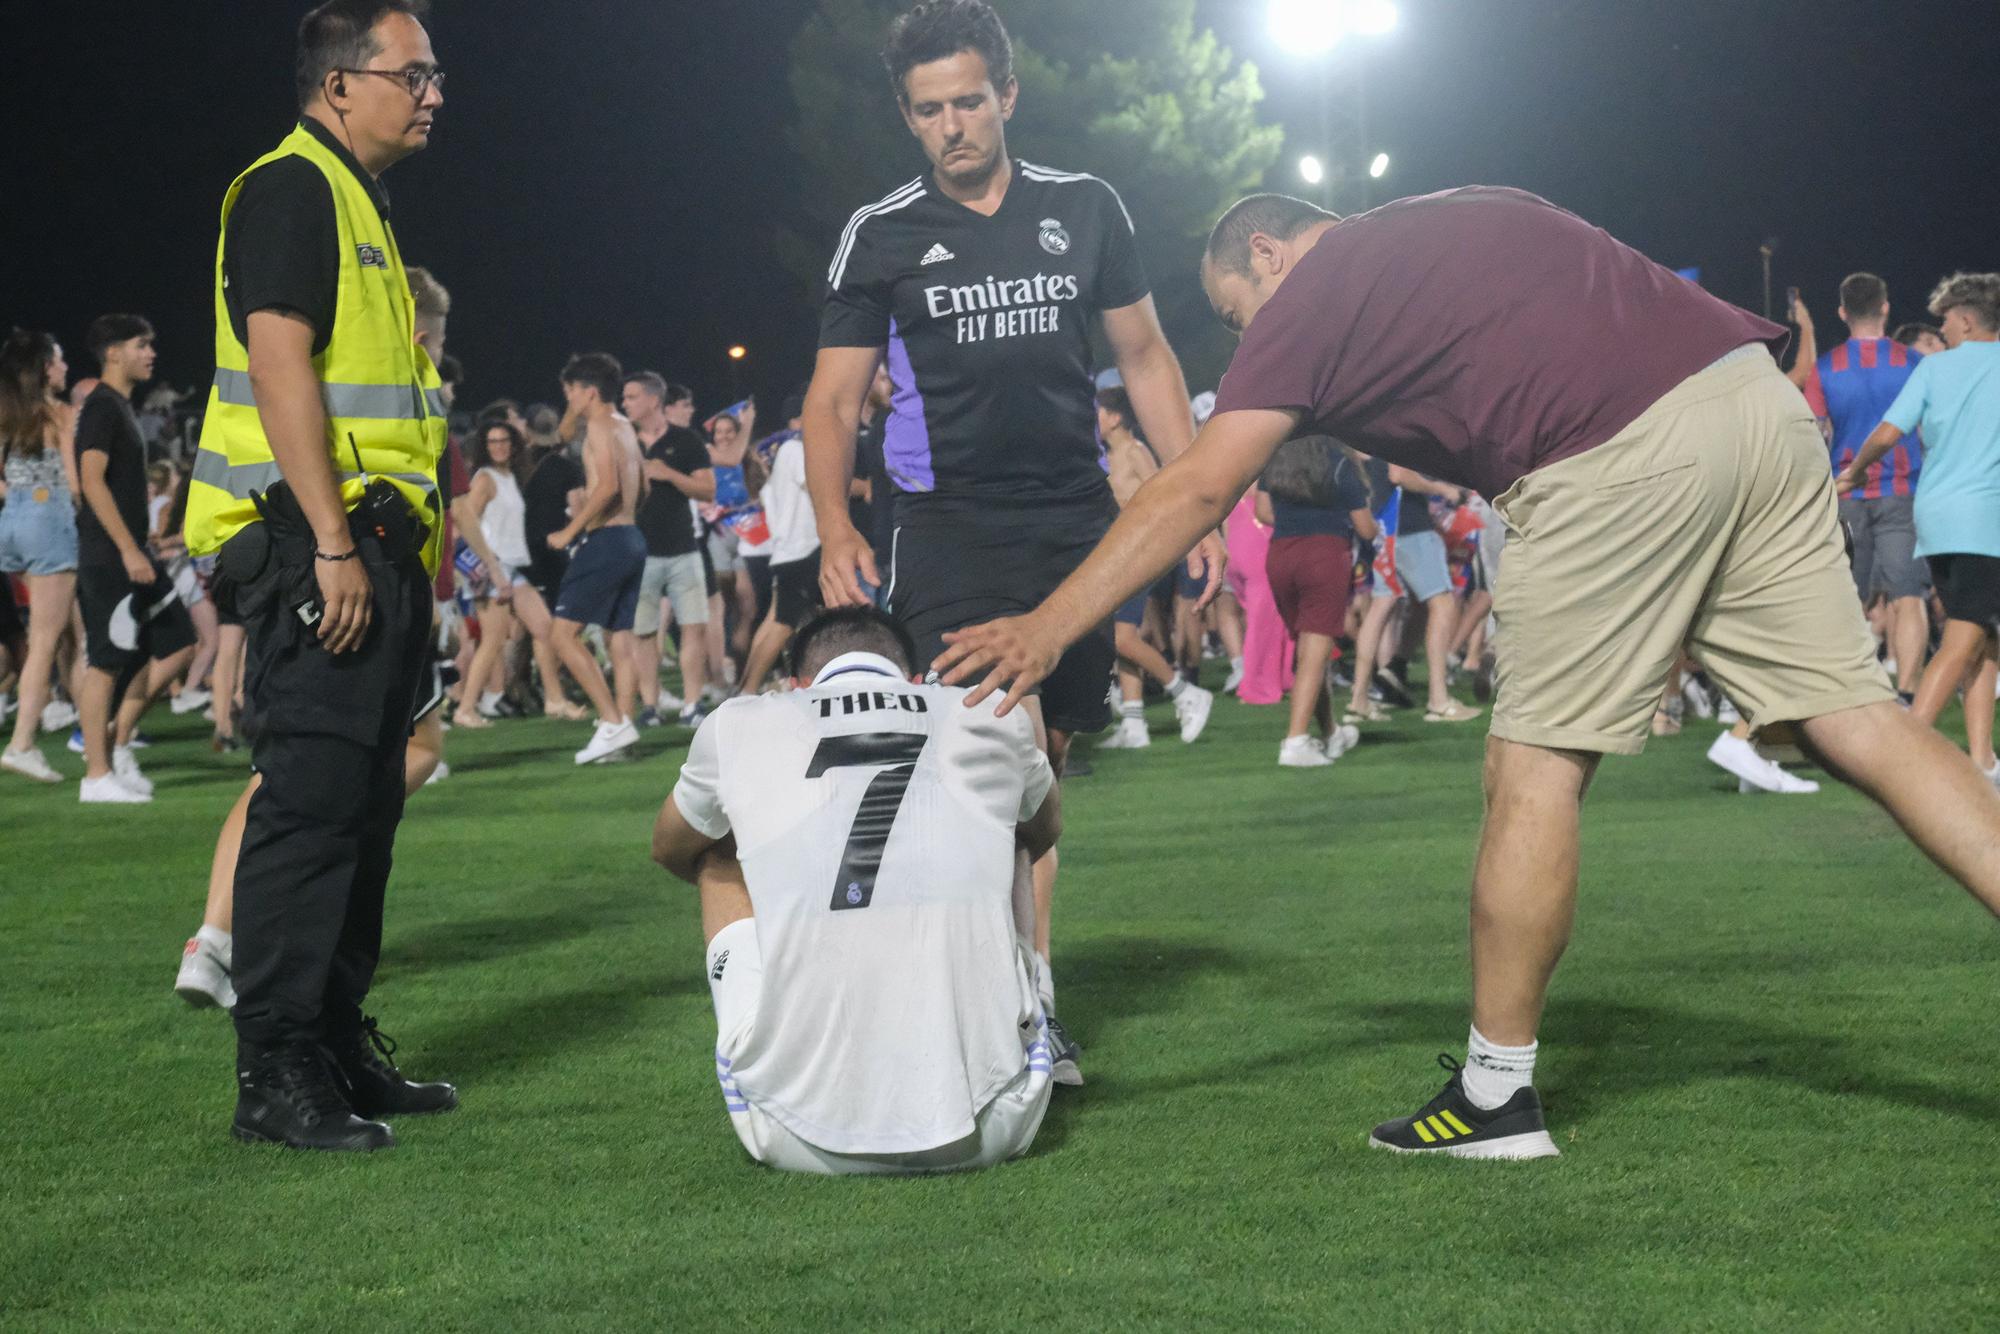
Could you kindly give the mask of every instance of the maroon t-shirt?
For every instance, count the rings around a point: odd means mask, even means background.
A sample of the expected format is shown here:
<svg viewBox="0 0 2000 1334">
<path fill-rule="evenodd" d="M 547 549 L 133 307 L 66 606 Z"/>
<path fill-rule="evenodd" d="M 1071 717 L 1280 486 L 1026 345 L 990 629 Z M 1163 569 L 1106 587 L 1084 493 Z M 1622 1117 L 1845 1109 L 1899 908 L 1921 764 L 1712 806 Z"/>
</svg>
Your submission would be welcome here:
<svg viewBox="0 0 2000 1334">
<path fill-rule="evenodd" d="M 1297 434 L 1331 434 L 1352 447 L 1496 498 L 1525 473 L 1606 442 L 1679 382 L 1740 345 L 1763 341 L 1781 353 L 1786 330 L 1712 296 L 1567 211 L 1522 190 L 1468 187 L 1388 204 L 1330 227 L 1252 321 L 1217 392 L 1216 412 L 1271 408 L 1304 412 Z"/>
</svg>

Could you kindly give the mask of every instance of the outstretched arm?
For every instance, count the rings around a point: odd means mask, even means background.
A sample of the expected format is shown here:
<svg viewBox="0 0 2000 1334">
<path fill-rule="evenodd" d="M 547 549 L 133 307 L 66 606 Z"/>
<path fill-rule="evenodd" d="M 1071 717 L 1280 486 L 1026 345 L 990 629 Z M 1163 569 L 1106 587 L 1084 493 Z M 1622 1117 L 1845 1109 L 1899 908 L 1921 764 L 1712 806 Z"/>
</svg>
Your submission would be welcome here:
<svg viewBox="0 0 2000 1334">
<path fill-rule="evenodd" d="M 1298 413 L 1260 409 L 1220 413 L 1210 420 L 1187 451 L 1141 488 L 1088 560 L 1035 611 L 946 635 L 947 647 L 933 665 L 948 684 L 961 684 L 986 673 L 965 701 L 973 706 L 1004 685 L 1009 690 L 998 712 L 1004 714 L 1052 670 L 1064 649 L 1161 573 L 1204 534 L 1212 532 L 1268 462 L 1275 449 L 1297 429 Z"/>
</svg>

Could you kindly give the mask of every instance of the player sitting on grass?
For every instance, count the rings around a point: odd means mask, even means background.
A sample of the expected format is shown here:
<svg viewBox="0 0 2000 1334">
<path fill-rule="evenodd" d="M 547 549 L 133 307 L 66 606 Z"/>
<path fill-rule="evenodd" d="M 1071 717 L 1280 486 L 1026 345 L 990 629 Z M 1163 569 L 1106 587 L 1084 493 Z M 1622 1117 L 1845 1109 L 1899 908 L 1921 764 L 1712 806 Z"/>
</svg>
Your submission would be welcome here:
<svg viewBox="0 0 2000 1334">
<path fill-rule="evenodd" d="M 1027 713 L 964 708 L 964 690 L 912 684 L 918 652 L 903 625 L 871 607 L 827 611 L 800 629 L 792 643 L 794 692 L 730 700 L 703 723 L 653 833 L 654 860 L 699 887 L 710 983 L 718 1021 L 717 1070 L 734 1130 L 754 1159 L 782 1169 L 829 1174 L 933 1172 L 988 1166 L 1026 1152 L 1044 1116 L 1057 1072 L 1053 1067 L 1032 952 L 1034 906 L 1028 865 L 1057 842 L 1060 802 L 1038 728 Z"/>
</svg>

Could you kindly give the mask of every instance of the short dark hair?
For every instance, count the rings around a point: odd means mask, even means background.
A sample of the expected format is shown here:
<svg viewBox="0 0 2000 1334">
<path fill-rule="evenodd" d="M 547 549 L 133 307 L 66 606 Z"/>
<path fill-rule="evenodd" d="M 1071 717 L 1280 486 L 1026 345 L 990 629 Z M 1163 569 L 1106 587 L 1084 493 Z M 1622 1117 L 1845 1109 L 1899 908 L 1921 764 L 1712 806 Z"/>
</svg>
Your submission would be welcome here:
<svg viewBox="0 0 2000 1334">
<path fill-rule="evenodd" d="M 1886 313 L 1888 298 L 1886 283 L 1877 275 L 1858 271 L 1845 277 L 1839 286 L 1839 302 L 1842 309 L 1850 316 L 1863 319 L 1875 318 Z"/>
<path fill-rule="evenodd" d="M 381 50 L 372 37 L 374 28 L 386 16 L 401 13 L 420 20 L 427 14 L 428 0 L 327 0 L 304 15 L 297 30 L 295 89 L 300 110 L 306 109 L 319 97 L 326 75 L 337 70 L 364 68 Z"/>
<path fill-rule="evenodd" d="M 573 355 L 562 371 L 559 380 L 564 384 L 577 384 L 597 389 L 604 403 L 617 404 L 624 377 L 622 367 L 616 358 L 607 353 L 591 352 Z"/>
<path fill-rule="evenodd" d="M 1340 216 L 1307 201 L 1276 193 L 1263 193 L 1246 197 L 1230 207 L 1212 228 L 1205 252 L 1207 259 L 1218 271 L 1247 277 L 1251 273 L 1249 243 L 1252 234 L 1262 233 L 1281 241 L 1290 241 L 1312 226 L 1322 222 L 1338 221 Z"/>
<path fill-rule="evenodd" d="M 668 400 L 666 396 L 667 386 L 664 378 L 657 373 L 649 370 L 628 373 L 624 378 L 623 383 L 628 386 L 635 383 L 640 385 L 649 393 L 659 399 L 664 407 Z"/>
<path fill-rule="evenodd" d="M 791 676 L 808 681 L 834 659 L 849 652 L 872 652 L 895 661 L 906 673 L 916 674 L 918 654 L 913 637 L 900 620 L 872 606 L 832 608 L 821 612 L 794 633 L 788 653 Z"/>
<path fill-rule="evenodd" d="M 1941 318 L 1951 309 L 1966 308 L 1986 332 L 2000 331 L 2000 274 L 1958 272 L 1941 281 L 1931 296 L 1928 305 L 1929 313 Z"/>
<path fill-rule="evenodd" d="M 1121 385 L 1107 385 L 1096 392 L 1095 400 L 1097 405 L 1120 417 L 1128 427 L 1136 427 L 1136 415 L 1128 393 Z"/>
<path fill-rule="evenodd" d="M 882 56 L 899 102 L 907 104 L 905 78 L 912 68 L 969 51 L 982 58 L 994 88 L 1003 88 L 1013 77 L 1013 54 L 1011 41 L 999 17 L 985 0 L 924 0 L 892 22 Z"/>
<path fill-rule="evenodd" d="M 1941 338 L 1940 332 L 1935 326 L 1922 322 L 1913 321 L 1905 323 L 1897 327 L 1892 336 L 1893 341 L 1906 346 L 1912 346 L 1920 336 L 1927 334 Z"/>
<path fill-rule="evenodd" d="M 101 363 L 105 353 L 111 346 L 136 338 L 154 336 L 154 329 L 146 319 L 138 315 L 115 313 L 103 315 L 94 320 L 87 331 L 86 342 L 93 356 Z"/>
<path fill-rule="evenodd" d="M 663 396 L 663 401 L 668 407 L 685 402 L 692 403 L 694 396 L 693 391 L 683 384 L 676 382 L 667 382 Z"/>
</svg>

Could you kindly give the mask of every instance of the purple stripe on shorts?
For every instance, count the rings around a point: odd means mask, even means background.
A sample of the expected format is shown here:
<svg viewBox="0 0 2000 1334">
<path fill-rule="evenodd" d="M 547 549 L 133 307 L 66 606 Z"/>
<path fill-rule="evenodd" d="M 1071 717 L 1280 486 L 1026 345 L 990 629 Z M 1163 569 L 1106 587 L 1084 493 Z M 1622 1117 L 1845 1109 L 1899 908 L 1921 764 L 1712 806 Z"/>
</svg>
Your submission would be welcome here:
<svg viewBox="0 0 2000 1334">
<path fill-rule="evenodd" d="M 884 435 L 884 456 L 886 468 L 898 487 L 909 492 L 930 492 L 936 489 L 936 482 L 924 401 L 917 386 L 907 348 L 896 324 L 892 318 L 887 353 L 889 370 L 894 384 L 891 413 Z"/>
</svg>

